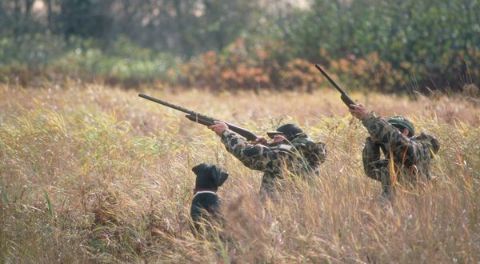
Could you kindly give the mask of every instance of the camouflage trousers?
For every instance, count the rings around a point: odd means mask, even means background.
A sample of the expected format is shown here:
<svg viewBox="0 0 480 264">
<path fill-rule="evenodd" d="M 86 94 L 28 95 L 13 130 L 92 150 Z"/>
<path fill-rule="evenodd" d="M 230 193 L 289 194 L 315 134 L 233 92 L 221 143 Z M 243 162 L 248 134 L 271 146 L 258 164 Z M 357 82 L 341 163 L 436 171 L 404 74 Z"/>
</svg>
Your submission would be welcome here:
<svg viewBox="0 0 480 264">
<path fill-rule="evenodd" d="M 362 158 L 364 170 L 368 177 L 381 182 L 382 186 L 382 195 L 387 197 L 391 197 L 394 191 L 392 185 L 390 174 L 388 167 L 388 159 L 380 159 L 381 153 L 381 149 L 380 145 L 372 141 L 370 137 L 368 137 L 365 142 L 365 145 L 362 152 Z"/>
<path fill-rule="evenodd" d="M 366 140 L 362 155 L 364 170 L 368 177 L 381 182 L 382 186 L 382 195 L 391 198 L 395 191 L 394 185 L 397 183 L 392 183 L 392 179 L 395 178 L 402 187 L 412 188 L 418 185 L 419 181 L 425 183 L 426 181 L 425 177 L 419 177 L 423 173 L 419 173 L 416 166 L 412 166 L 408 168 L 394 164 L 394 169 L 395 177 L 392 177 L 389 168 L 389 159 L 380 159 L 381 151 L 380 145 L 374 142 L 368 137 Z"/>
</svg>

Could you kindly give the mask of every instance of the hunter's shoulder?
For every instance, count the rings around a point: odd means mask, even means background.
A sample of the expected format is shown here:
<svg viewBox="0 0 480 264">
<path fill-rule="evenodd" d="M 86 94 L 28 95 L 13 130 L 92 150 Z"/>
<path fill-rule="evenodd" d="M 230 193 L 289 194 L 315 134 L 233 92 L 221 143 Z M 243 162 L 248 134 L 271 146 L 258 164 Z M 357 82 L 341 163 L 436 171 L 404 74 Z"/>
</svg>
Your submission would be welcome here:
<svg viewBox="0 0 480 264">
<path fill-rule="evenodd" d="M 373 112 L 370 112 L 361 120 L 364 125 L 366 126 L 378 124 L 385 124 L 386 122 L 386 120 L 372 111 Z"/>
<path fill-rule="evenodd" d="M 311 138 L 306 136 L 304 137 L 300 137 L 295 139 L 291 142 L 294 147 L 302 149 L 312 149 L 310 150 L 318 149 L 322 149 L 326 147 L 326 144 L 323 142 L 319 141 L 315 141 Z"/>
<path fill-rule="evenodd" d="M 414 142 L 425 145 L 430 147 L 434 153 L 437 153 L 439 151 L 440 147 L 440 143 L 438 139 L 433 135 L 432 135 L 422 132 L 422 133 L 418 135 L 411 138 Z"/>
</svg>

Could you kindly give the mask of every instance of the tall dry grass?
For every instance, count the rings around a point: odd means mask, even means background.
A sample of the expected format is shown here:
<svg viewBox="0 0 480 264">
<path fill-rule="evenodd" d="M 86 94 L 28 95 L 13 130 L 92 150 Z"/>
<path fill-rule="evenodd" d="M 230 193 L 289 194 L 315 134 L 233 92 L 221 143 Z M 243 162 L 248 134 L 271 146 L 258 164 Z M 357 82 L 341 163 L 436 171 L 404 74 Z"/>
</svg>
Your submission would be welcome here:
<svg viewBox="0 0 480 264">
<path fill-rule="evenodd" d="M 208 263 L 217 262 L 260 263 L 391 263 L 476 263 L 480 261 L 480 109 L 466 98 L 437 97 L 430 99 L 420 97 L 415 102 L 402 97 L 391 97 L 374 94 L 355 94 L 351 95 L 382 115 L 405 114 L 413 120 L 419 131 L 426 131 L 439 137 L 442 147 L 433 165 L 436 181 L 423 190 L 400 193 L 394 204 L 385 203 L 379 198 L 380 185 L 364 176 L 361 161 L 361 149 L 366 133 L 358 121 L 351 118 L 335 92 L 327 88 L 312 94 L 286 93 L 264 93 L 212 94 L 199 91 L 146 91 L 153 95 L 207 114 L 239 124 L 260 134 L 288 121 L 297 122 L 314 138 L 325 142 L 328 147 L 328 158 L 321 168 L 321 175 L 312 183 L 294 182 L 277 204 L 260 203 L 257 197 L 262 173 L 247 169 L 227 152 L 213 132 L 182 117 L 180 113 L 138 98 L 137 91 L 126 91 L 94 85 L 81 85 L 72 81 L 61 86 L 47 85 L 41 89 L 27 89 L 6 85 L 0 86 L 0 182 L 1 198 L 0 260 L 5 263 L 52 263 L 115 262 Z M 223 199 L 226 223 L 219 239 L 204 240 L 193 236 L 190 230 L 188 216 L 194 179 L 191 167 L 200 162 L 211 162 L 224 167 L 232 174 L 219 193 Z"/>
</svg>

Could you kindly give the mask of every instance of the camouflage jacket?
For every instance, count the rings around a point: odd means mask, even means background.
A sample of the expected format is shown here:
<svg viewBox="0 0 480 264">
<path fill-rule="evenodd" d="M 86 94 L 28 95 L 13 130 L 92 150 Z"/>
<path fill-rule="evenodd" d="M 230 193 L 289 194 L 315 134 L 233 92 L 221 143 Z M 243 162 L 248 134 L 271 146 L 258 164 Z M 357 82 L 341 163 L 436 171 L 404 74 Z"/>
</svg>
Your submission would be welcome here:
<svg viewBox="0 0 480 264">
<path fill-rule="evenodd" d="M 317 174 L 319 165 L 325 161 L 326 153 L 325 143 L 315 143 L 305 135 L 299 136 L 292 141 L 284 144 L 271 145 L 253 144 L 249 143 L 241 136 L 227 129 L 221 136 L 222 141 L 228 151 L 241 161 L 248 168 L 265 172 L 262 179 L 261 192 L 271 194 L 282 185 L 280 179 L 284 179 L 291 174 L 305 178 L 311 177 Z"/>
<path fill-rule="evenodd" d="M 419 180 L 431 180 L 430 165 L 433 155 L 439 151 L 439 144 L 438 140 L 431 136 L 423 133 L 418 136 L 409 138 L 401 134 L 400 131 L 386 121 L 370 113 L 362 122 L 371 136 L 367 138 L 362 154 L 364 169 L 367 175 L 372 178 L 382 182 L 384 186 L 384 192 L 391 184 L 392 179 L 390 172 L 395 172 L 394 178 L 400 183 L 415 184 Z M 380 150 L 384 151 L 385 159 L 380 159 Z M 390 159 L 393 159 L 393 166 L 389 166 Z"/>
</svg>

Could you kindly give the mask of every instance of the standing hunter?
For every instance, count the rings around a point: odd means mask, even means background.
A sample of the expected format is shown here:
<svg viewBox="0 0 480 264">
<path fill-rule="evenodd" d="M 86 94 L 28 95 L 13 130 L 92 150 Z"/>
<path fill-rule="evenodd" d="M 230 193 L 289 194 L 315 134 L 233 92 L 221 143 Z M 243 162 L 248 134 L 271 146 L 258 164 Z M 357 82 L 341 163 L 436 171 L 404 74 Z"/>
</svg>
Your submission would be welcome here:
<svg viewBox="0 0 480 264">
<path fill-rule="evenodd" d="M 277 191 L 281 190 L 286 180 L 290 176 L 298 176 L 305 179 L 310 178 L 317 174 L 319 165 L 325 161 L 326 153 L 325 144 L 320 142 L 314 142 L 297 126 L 293 124 L 286 124 L 278 127 L 276 131 L 267 133 L 274 141 L 268 144 L 264 138 L 260 138 L 253 142 L 248 142 L 245 138 L 230 130 L 226 124 L 222 122 L 217 122 L 209 127 L 222 138 L 221 139 L 227 150 L 242 162 L 248 168 L 264 172 L 262 180 L 260 193 L 262 198 L 268 197 L 275 200 L 277 197 Z"/>
<path fill-rule="evenodd" d="M 351 114 L 360 120 L 370 135 L 366 140 L 362 155 L 364 169 L 367 176 L 382 183 L 383 196 L 391 199 L 395 193 L 395 187 L 397 183 L 405 187 L 414 186 L 425 183 L 432 178 L 430 168 L 431 161 L 434 156 L 439 150 L 440 146 L 438 140 L 432 136 L 423 133 L 414 137 L 415 131 L 413 124 L 407 119 L 401 116 L 397 116 L 391 117 L 385 120 L 368 111 L 362 104 L 350 104 L 350 110 Z M 384 153 L 385 159 L 380 159 L 381 151 Z"/>
</svg>

